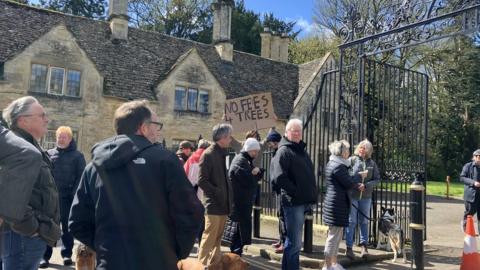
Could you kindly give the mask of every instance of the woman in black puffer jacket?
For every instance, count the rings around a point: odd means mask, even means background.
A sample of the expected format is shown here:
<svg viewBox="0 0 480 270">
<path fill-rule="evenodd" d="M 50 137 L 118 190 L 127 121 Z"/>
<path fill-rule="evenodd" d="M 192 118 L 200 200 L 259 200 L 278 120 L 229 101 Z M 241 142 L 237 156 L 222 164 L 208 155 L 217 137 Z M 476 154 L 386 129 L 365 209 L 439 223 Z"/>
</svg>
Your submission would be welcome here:
<svg viewBox="0 0 480 270">
<path fill-rule="evenodd" d="M 367 175 L 364 173 L 351 176 L 349 173 L 350 164 L 348 160 L 350 153 L 350 144 L 346 141 L 336 141 L 329 145 L 329 149 L 331 154 L 330 159 L 326 166 L 326 176 L 327 190 L 324 202 L 323 217 L 323 221 L 329 228 L 324 252 L 325 256 L 325 264 L 322 270 L 339 269 L 344 269 L 341 265 L 337 264 L 337 255 L 340 241 L 343 233 L 343 229 L 349 225 L 350 200 L 347 193 L 351 189 L 357 189 L 361 191 L 365 189 L 364 185 L 359 183 L 361 178 Z"/>
</svg>

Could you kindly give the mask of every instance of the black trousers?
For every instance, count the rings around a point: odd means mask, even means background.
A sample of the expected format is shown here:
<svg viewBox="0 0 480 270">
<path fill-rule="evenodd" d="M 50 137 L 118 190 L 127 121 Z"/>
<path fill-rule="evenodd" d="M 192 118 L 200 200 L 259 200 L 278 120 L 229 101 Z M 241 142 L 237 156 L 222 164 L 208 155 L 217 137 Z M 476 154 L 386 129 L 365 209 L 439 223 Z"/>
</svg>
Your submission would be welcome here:
<svg viewBox="0 0 480 270">
<path fill-rule="evenodd" d="M 242 256 L 244 246 L 242 242 L 241 237 L 240 223 L 237 222 L 235 226 L 236 226 L 235 232 L 230 246 L 230 251 L 240 256 Z"/>
<path fill-rule="evenodd" d="M 286 228 L 284 212 L 283 208 L 281 204 L 281 195 L 277 195 L 277 216 L 279 220 L 279 239 L 282 244 L 284 244 L 286 237 Z"/>
<path fill-rule="evenodd" d="M 463 223 L 463 227 L 465 230 L 467 216 L 470 215 L 474 216 L 473 215 L 477 214 L 478 226 L 479 226 L 478 229 L 477 233 L 480 233 L 480 196 L 477 195 L 474 202 L 473 203 L 469 202 L 465 202 L 465 209 Z"/>
<path fill-rule="evenodd" d="M 62 233 L 61 237 L 62 241 L 61 254 L 62 258 L 67 258 L 65 257 L 72 258 L 72 251 L 74 243 L 74 239 L 72 235 L 68 229 L 68 221 L 70 209 L 73 201 L 73 196 L 67 196 L 65 197 L 61 197 L 59 198 L 61 229 L 62 227 Z M 44 255 L 44 260 L 49 261 L 52 255 L 53 249 L 48 245 Z"/>
</svg>

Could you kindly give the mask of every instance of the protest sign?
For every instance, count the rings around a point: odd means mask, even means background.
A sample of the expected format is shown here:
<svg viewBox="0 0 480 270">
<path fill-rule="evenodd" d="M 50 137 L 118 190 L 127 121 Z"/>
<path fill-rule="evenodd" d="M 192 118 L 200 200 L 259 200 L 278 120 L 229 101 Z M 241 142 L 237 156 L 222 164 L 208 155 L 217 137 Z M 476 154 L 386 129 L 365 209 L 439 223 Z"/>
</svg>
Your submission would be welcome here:
<svg viewBox="0 0 480 270">
<path fill-rule="evenodd" d="M 226 100 L 225 109 L 225 121 L 233 125 L 235 131 L 239 131 L 258 130 L 275 126 L 275 118 L 272 101 L 271 92 L 266 93 L 261 93 L 238 98 Z"/>
</svg>

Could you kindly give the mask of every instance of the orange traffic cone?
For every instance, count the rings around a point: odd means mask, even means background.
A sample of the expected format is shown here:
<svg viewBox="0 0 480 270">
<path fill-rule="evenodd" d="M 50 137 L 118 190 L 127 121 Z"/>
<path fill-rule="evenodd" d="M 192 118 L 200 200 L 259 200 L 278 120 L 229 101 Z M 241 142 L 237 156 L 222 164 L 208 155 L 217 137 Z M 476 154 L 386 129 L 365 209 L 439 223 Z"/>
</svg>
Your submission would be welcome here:
<svg viewBox="0 0 480 270">
<path fill-rule="evenodd" d="M 469 215 L 467 217 L 466 229 L 466 233 L 464 241 L 464 249 L 463 253 L 461 266 L 460 270 L 476 270 L 480 269 L 480 255 L 477 250 L 477 244 L 475 234 L 475 230 L 474 225 L 473 216 Z"/>
</svg>

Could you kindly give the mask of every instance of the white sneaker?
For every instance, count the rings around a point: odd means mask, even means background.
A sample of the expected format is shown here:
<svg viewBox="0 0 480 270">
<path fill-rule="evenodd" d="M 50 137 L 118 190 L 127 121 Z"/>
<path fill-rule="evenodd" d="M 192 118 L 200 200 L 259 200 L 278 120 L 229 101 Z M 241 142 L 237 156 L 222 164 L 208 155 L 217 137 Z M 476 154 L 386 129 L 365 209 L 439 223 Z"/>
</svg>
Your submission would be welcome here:
<svg viewBox="0 0 480 270">
<path fill-rule="evenodd" d="M 332 268 L 332 269 L 337 270 L 346 270 L 343 266 L 337 263 L 333 265 Z"/>
</svg>

